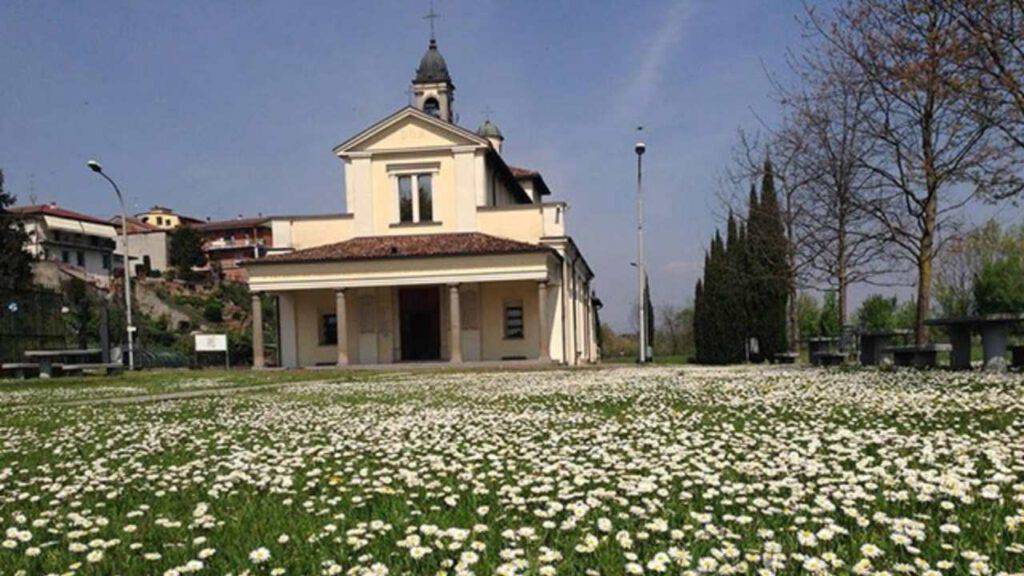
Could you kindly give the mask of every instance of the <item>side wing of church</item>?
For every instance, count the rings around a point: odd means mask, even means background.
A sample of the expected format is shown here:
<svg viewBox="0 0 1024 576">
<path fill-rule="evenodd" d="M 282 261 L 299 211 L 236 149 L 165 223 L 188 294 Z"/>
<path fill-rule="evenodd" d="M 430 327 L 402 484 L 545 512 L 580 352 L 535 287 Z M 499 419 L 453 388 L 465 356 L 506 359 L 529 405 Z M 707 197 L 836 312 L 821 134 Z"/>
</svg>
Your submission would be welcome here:
<svg viewBox="0 0 1024 576">
<path fill-rule="evenodd" d="M 593 289 L 593 272 L 565 229 L 566 203 L 548 200 L 550 192 L 539 172 L 508 166 L 502 156 L 503 134 L 488 120 L 475 132 L 453 123 L 454 85 L 433 38 L 412 84 L 414 104 L 399 110 L 333 148 L 345 165 L 346 214 L 272 218 L 275 254 L 246 263 L 253 300 L 254 367 L 265 365 L 260 294 L 272 294 L 277 302 L 279 363 L 284 367 L 435 361 L 460 362 L 525 360 L 573 365 L 598 361 L 597 299 Z"/>
</svg>

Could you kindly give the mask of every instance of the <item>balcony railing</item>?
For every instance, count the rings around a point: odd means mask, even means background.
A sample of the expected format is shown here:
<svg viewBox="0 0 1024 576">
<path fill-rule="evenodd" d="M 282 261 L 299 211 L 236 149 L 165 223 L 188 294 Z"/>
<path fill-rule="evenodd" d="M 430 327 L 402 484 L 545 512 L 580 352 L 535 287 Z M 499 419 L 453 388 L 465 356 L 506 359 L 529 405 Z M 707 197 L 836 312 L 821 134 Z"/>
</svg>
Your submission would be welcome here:
<svg viewBox="0 0 1024 576">
<path fill-rule="evenodd" d="M 206 242 L 203 246 L 204 250 L 219 250 L 256 247 L 256 246 L 263 247 L 267 243 L 262 239 L 257 239 L 246 238 L 242 239 L 219 239 Z"/>
</svg>

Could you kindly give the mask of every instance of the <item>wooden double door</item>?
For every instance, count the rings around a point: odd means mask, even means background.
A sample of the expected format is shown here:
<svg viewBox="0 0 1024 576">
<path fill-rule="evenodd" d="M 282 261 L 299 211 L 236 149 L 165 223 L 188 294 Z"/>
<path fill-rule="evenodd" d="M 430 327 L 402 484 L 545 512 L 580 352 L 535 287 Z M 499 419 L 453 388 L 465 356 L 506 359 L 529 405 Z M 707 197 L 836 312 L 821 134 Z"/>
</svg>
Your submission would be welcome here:
<svg viewBox="0 0 1024 576">
<path fill-rule="evenodd" d="M 441 335 L 440 290 L 437 286 L 418 288 L 399 288 L 400 349 L 402 361 L 428 361 L 441 359 Z"/>
</svg>

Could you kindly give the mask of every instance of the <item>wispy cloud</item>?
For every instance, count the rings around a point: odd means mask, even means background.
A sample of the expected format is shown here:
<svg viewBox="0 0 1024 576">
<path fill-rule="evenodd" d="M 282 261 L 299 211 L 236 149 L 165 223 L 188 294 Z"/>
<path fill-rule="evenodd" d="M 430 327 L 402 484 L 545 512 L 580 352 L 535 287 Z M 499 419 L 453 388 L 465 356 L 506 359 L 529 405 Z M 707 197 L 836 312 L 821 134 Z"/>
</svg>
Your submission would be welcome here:
<svg viewBox="0 0 1024 576">
<path fill-rule="evenodd" d="M 664 74 L 664 69 L 669 62 L 674 50 L 682 40 L 687 22 L 693 11 L 692 0 L 674 0 L 660 20 L 660 24 L 649 39 L 643 49 L 639 65 L 627 88 L 627 97 L 621 100 L 623 116 L 635 117 L 637 111 L 645 109 L 650 103 Z"/>
</svg>

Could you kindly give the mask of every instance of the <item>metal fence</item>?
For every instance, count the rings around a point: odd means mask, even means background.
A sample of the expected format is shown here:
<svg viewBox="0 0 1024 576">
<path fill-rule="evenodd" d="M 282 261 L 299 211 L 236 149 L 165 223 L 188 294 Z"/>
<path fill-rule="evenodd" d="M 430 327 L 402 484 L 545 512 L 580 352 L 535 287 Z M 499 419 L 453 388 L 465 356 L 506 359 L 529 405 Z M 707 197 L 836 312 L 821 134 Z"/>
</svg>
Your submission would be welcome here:
<svg viewBox="0 0 1024 576">
<path fill-rule="evenodd" d="M 62 313 L 62 298 L 59 293 L 40 290 L 1 295 L 0 303 L 0 362 L 22 362 L 24 350 L 62 348 L 66 345 L 66 335 L 64 319 Z"/>
</svg>

